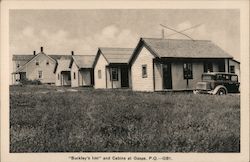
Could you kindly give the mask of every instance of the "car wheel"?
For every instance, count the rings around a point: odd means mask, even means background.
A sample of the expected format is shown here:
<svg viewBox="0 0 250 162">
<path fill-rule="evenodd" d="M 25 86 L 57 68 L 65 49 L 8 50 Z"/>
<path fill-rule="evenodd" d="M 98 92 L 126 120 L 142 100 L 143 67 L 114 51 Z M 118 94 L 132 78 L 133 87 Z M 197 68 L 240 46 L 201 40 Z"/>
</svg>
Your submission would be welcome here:
<svg viewBox="0 0 250 162">
<path fill-rule="evenodd" d="M 224 88 L 220 88 L 217 92 L 216 94 L 219 95 L 226 95 L 226 90 Z"/>
</svg>

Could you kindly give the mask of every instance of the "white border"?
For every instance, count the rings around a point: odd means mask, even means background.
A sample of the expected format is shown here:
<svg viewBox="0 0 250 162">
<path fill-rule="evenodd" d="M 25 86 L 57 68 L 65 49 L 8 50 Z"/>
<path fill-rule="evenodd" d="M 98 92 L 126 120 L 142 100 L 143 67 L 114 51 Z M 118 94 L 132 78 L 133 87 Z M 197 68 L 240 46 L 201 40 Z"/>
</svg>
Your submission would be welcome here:
<svg viewBox="0 0 250 162">
<path fill-rule="evenodd" d="M 243 162 L 249 161 L 249 1 L 60 1 L 7 1 L 3 1 L 1 4 L 1 77 L 1 161 L 6 162 L 28 162 L 35 161 L 39 162 L 46 161 L 72 161 L 68 157 L 72 155 L 77 156 L 90 156 L 94 155 L 109 156 L 119 155 L 120 156 L 135 156 L 133 155 L 150 156 L 159 155 L 172 157 L 172 161 L 181 162 L 186 161 L 191 162 L 206 161 L 213 162 L 217 161 L 236 162 L 238 161 Z M 241 153 L 9 153 L 9 77 L 10 73 L 9 68 L 9 46 L 9 10 L 12 9 L 111 9 L 109 8 L 120 9 L 240 9 L 241 43 L 240 50 L 241 48 L 241 91 Z M 76 160 L 80 162 L 85 160 Z"/>
</svg>

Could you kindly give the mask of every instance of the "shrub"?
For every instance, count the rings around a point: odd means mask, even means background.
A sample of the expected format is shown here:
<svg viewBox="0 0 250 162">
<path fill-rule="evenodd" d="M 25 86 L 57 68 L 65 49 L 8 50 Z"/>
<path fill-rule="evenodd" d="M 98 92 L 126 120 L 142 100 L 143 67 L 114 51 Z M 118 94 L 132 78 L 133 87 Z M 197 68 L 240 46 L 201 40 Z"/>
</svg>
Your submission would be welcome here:
<svg viewBox="0 0 250 162">
<path fill-rule="evenodd" d="M 22 79 L 21 81 L 20 79 L 20 83 L 23 85 L 41 85 L 42 84 L 40 80 L 37 79 L 33 80 L 26 79 Z"/>
</svg>

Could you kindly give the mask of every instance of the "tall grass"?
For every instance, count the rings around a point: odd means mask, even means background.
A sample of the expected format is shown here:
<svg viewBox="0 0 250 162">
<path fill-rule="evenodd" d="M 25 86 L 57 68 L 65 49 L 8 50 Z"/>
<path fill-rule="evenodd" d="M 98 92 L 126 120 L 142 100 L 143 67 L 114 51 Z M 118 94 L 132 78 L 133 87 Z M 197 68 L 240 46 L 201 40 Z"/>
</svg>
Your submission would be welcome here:
<svg viewBox="0 0 250 162">
<path fill-rule="evenodd" d="M 32 93 L 28 94 L 16 93 L 11 93 L 10 100 L 10 145 L 10 152 L 95 152 L 99 151 L 104 152 L 166 152 L 240 152 L 240 106 L 239 95 L 216 96 L 204 95 L 195 95 L 187 93 L 143 93 L 119 90 L 100 90 L 82 89 L 77 92 L 71 92 L 57 93 L 52 90 L 46 94 L 40 93 Z M 16 92 L 28 87 L 16 89 L 12 86 L 11 91 Z"/>
</svg>

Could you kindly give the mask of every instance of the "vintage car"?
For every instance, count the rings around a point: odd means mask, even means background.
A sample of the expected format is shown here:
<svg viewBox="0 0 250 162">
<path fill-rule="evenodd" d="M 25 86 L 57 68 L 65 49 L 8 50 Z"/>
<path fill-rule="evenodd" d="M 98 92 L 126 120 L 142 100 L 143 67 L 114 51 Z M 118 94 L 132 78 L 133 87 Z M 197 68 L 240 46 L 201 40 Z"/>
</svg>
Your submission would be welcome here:
<svg viewBox="0 0 250 162">
<path fill-rule="evenodd" d="M 211 94 L 224 95 L 228 93 L 235 93 L 239 92 L 239 88 L 240 84 L 238 81 L 238 77 L 237 75 L 232 73 L 216 72 L 212 72 L 210 73 L 206 73 L 202 74 L 202 81 L 197 83 L 196 85 L 196 89 L 194 91 L 195 94 Z"/>
</svg>

